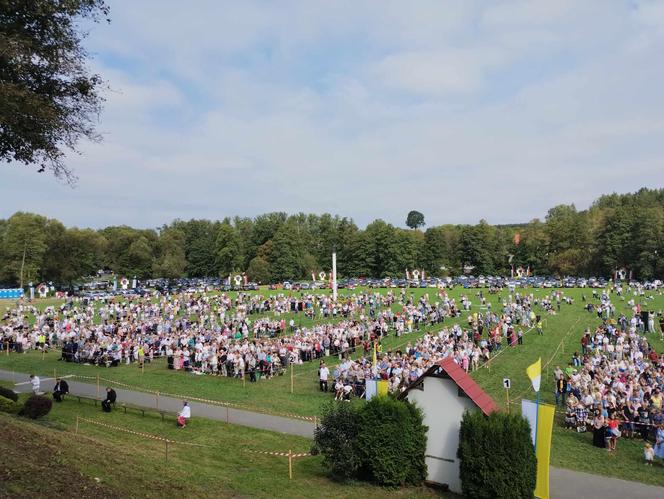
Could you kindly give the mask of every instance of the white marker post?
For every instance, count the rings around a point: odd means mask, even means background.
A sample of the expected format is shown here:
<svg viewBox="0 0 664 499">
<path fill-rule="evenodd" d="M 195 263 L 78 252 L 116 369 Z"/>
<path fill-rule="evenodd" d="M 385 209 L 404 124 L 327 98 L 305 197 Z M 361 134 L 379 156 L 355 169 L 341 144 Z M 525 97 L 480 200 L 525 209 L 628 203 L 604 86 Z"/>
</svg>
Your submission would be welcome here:
<svg viewBox="0 0 664 499">
<path fill-rule="evenodd" d="M 332 257 L 332 287 L 333 299 L 336 303 L 337 299 L 337 271 L 336 256 L 336 252 L 333 252 Z"/>
</svg>

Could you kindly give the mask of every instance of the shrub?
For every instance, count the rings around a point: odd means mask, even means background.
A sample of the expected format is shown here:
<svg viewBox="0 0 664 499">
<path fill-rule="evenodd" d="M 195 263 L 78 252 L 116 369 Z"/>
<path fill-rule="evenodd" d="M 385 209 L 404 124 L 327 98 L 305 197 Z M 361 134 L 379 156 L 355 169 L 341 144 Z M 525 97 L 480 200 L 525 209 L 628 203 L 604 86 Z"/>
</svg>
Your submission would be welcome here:
<svg viewBox="0 0 664 499">
<path fill-rule="evenodd" d="M 359 457 L 357 452 L 356 443 L 359 426 L 359 412 L 355 404 L 331 402 L 323 408 L 323 412 L 320 423 L 314 433 L 314 447 L 324 456 L 323 463 L 335 479 L 347 479 L 355 476 L 359 465 Z"/>
<path fill-rule="evenodd" d="M 22 415 L 34 419 L 40 418 L 48 414 L 52 407 L 52 400 L 48 397 L 37 395 L 31 395 L 26 401 L 20 413 Z"/>
<path fill-rule="evenodd" d="M 0 412 L 12 414 L 18 414 L 21 410 L 23 406 L 19 403 L 0 396 Z"/>
<path fill-rule="evenodd" d="M 315 447 L 324 457 L 323 462 L 334 478 L 343 479 L 358 478 L 375 482 L 382 485 L 393 486 L 408 484 L 420 484 L 426 477 L 426 468 L 425 457 L 427 427 L 423 425 L 423 416 L 421 411 L 411 403 L 393 398 L 380 396 L 361 406 L 342 402 L 329 404 L 324 409 L 320 425 L 314 432 Z"/>
<path fill-rule="evenodd" d="M 457 456 L 460 460 L 460 474 L 463 496 L 473 498 L 532 498 L 536 483 L 536 459 L 531 437 L 530 425 L 527 420 L 520 416 L 495 412 L 486 418 L 480 411 L 468 411 L 463 416 L 460 432 L 460 440 Z"/>
<path fill-rule="evenodd" d="M 427 470 L 425 460 L 427 426 L 423 426 L 423 416 L 421 410 L 409 402 L 398 400 L 392 397 L 375 397 L 362 407 L 360 414 L 360 427 L 357 443 L 361 460 L 360 474 L 365 478 L 383 485 L 394 486 L 409 484 L 416 485 L 421 483 L 426 477 Z"/>
<path fill-rule="evenodd" d="M 14 402 L 18 402 L 18 394 L 12 390 L 4 387 L 0 386 L 0 396 L 10 400 Z"/>
</svg>

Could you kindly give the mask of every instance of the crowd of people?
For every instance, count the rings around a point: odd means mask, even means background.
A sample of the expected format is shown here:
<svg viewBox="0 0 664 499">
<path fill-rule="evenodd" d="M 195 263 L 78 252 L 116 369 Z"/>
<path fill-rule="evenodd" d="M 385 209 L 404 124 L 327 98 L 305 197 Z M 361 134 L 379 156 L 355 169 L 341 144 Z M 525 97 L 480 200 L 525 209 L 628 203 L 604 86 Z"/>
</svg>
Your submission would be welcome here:
<svg viewBox="0 0 664 499">
<path fill-rule="evenodd" d="M 189 373 L 244 378 L 253 381 L 278 375 L 291 363 L 319 362 L 319 387 L 341 401 L 366 395 L 368 380 L 386 380 L 389 391 L 400 392 L 437 362 L 450 357 L 467 372 L 474 371 L 505 349 L 523 345 L 525 333 L 544 334 L 542 315 L 557 315 L 562 306 L 575 304 L 564 292 L 553 290 L 543 297 L 512 291 L 492 304 L 479 292 L 454 299 L 443 288 L 417 297 L 403 289 L 386 293 L 352 291 L 335 302 L 326 294 L 265 295 L 242 293 L 235 295 L 186 293 L 129 299 L 92 301 L 69 299 L 61 305 L 40 310 L 30 303 L 21 302 L 6 311 L 0 323 L 0 337 L 5 348 L 18 352 L 61 348 L 61 360 L 109 367 L 125 364 L 142 365 L 164 356 L 166 368 Z M 599 326 L 586 331 L 568 366 L 554 370 L 556 402 L 564 407 L 564 425 L 579 432 L 592 431 L 594 445 L 615 452 L 619 438 L 645 438 L 644 456 L 664 458 L 664 356 L 656 353 L 646 335 L 655 330 L 653 314 L 645 316 L 635 299 L 628 299 L 631 290 L 593 291 L 592 301 L 582 294 L 583 308 L 597 315 Z M 66 380 L 58 379 L 52 395 L 59 401 L 68 391 Z M 612 298 L 625 301 L 631 313 L 619 314 Z M 383 349 L 383 340 L 388 336 L 403 337 L 394 347 Z M 178 422 L 184 427 L 190 410 L 186 405 Z M 39 391 L 39 377 L 32 378 L 33 389 Z M 327 356 L 339 358 L 328 367 Z"/>
<path fill-rule="evenodd" d="M 593 330 L 586 330 L 581 339 L 579 352 L 575 352 L 569 364 L 562 370 L 558 365 L 554 371 L 556 403 L 565 407 L 564 425 L 579 432 L 593 431 L 593 445 L 615 453 L 619 438 L 641 438 L 647 442 L 644 451 L 645 456 L 664 458 L 664 356 L 656 352 L 647 338 L 648 331 L 655 332 L 651 322 L 643 321 L 639 304 L 629 303 L 632 316 L 618 315 L 608 296 L 605 292 L 601 297 L 601 303 L 593 308 L 604 311 L 598 315 L 602 322 Z"/>
<path fill-rule="evenodd" d="M 451 356 L 467 373 L 477 369 L 502 349 L 522 345 L 525 333 L 530 330 L 543 334 L 542 313 L 556 314 L 552 303 L 563 300 L 559 292 L 543 298 L 515 293 L 503 301 L 501 310 L 492 311 L 489 303 L 479 311 L 468 313 L 465 321 L 467 328 L 458 323 L 443 326 L 438 332 L 429 331 L 415 341 L 406 341 L 400 347 L 383 351 L 379 339 L 364 345 L 363 355 L 359 359 L 345 358 L 333 371 L 335 398 L 347 400 L 352 397 L 364 397 L 366 390 L 366 381 L 375 379 L 388 381 L 388 391 L 395 392 L 403 390 L 436 363 Z M 484 297 L 480 295 L 480 303 L 486 303 Z M 537 314 L 536 307 L 541 307 Z"/>
<path fill-rule="evenodd" d="M 239 293 L 234 299 L 225 294 L 215 295 L 185 294 L 130 299 L 122 301 L 103 300 L 99 302 L 70 300 L 58 307 L 50 307 L 42 311 L 30 304 L 21 303 L 5 313 L 0 330 L 4 346 L 17 352 L 62 347 L 62 360 L 109 367 L 134 363 L 140 366 L 158 356 L 167 358 L 167 368 L 200 374 L 258 378 L 274 376 L 291 363 L 300 363 L 353 350 L 366 341 L 387 335 L 390 330 L 399 336 L 442 321 L 457 314 L 457 304 L 442 291 L 431 304 L 428 293 L 418 300 L 402 290 L 398 298 L 395 293 L 355 292 L 333 303 L 329 295 L 267 296 Z"/>
<path fill-rule="evenodd" d="M 134 363 L 139 366 L 164 356 L 167 368 L 191 373 L 247 378 L 251 381 L 278 375 L 290 364 L 314 361 L 330 355 L 346 357 L 333 379 L 358 382 L 366 377 L 358 375 L 358 366 L 366 371 L 373 345 L 390 334 L 400 337 L 443 322 L 445 318 L 467 316 L 468 329 L 446 327 L 436 333 L 431 333 L 395 352 L 381 352 L 380 361 L 368 370 L 378 377 L 387 377 L 394 389 L 406 383 L 436 359 L 449 355 L 457 356 L 460 364 L 472 369 L 504 345 L 514 345 L 522 342 L 523 328 L 539 322 L 532 305 L 540 305 L 543 311 L 555 313 L 554 302 L 560 306 L 561 294 L 536 299 L 533 295 L 510 294 L 500 311 L 493 311 L 481 291 L 476 296 L 483 312 L 471 312 L 471 297 L 463 293 L 457 301 L 441 288 L 418 297 L 402 289 L 388 292 L 352 292 L 335 302 L 326 294 L 268 295 L 240 293 L 235 296 L 187 293 L 130 299 L 90 301 L 69 299 L 61 305 L 40 310 L 30 303 L 21 303 L 5 313 L 0 328 L 3 345 L 17 352 L 33 349 L 45 350 L 61 347 L 61 360 L 109 367 Z M 366 355 L 355 362 L 348 359 L 359 349 Z"/>
</svg>

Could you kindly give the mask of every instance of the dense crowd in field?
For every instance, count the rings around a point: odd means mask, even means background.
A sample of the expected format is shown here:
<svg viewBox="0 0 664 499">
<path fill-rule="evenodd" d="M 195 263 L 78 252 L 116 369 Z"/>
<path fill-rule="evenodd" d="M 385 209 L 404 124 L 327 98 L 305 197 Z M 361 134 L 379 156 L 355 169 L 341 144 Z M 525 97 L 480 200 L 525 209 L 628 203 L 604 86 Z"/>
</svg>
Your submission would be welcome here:
<svg viewBox="0 0 664 499">
<path fill-rule="evenodd" d="M 263 296 L 259 294 L 217 295 L 185 294 L 160 296 L 156 299 L 143 298 L 119 302 L 103 300 L 99 302 L 71 301 L 41 311 L 32 305 L 22 303 L 5 314 L 1 331 L 6 347 L 17 352 L 62 347 L 61 360 L 109 367 L 135 363 L 140 366 L 156 357 L 165 357 L 168 368 L 198 374 L 247 378 L 252 381 L 277 375 L 292 363 L 299 364 L 334 355 L 342 361 L 331 376 L 335 385 L 343 384 L 346 395 L 363 396 L 366 378 L 388 379 L 391 391 L 401 389 L 435 362 L 451 355 L 467 370 L 475 369 L 504 346 L 515 346 L 523 341 L 524 328 L 534 327 L 540 319 L 533 306 L 541 307 L 540 313 L 555 313 L 561 302 L 572 303 L 559 292 L 543 298 L 517 293 L 508 297 L 500 310 L 493 310 L 481 292 L 477 294 L 476 312 L 469 296 L 462 294 L 457 301 L 442 289 L 418 297 L 404 290 L 383 294 L 375 292 L 354 292 L 333 303 L 329 295 L 300 294 Z M 417 340 L 403 342 L 400 348 L 382 352 L 382 340 L 388 336 L 404 337 L 426 329 L 427 333 Z M 457 318 L 468 327 L 444 323 L 448 318 Z M 310 325 L 300 326 L 300 317 L 309 319 Z M 372 362 L 374 350 L 379 350 L 376 365 Z"/>
<path fill-rule="evenodd" d="M 40 310 L 31 303 L 21 301 L 4 313 L 0 327 L 3 348 L 17 352 L 60 348 L 62 361 L 110 367 L 122 364 L 141 365 L 164 356 L 167 368 L 193 374 L 246 378 L 250 381 L 276 376 L 292 363 L 319 362 L 318 374 L 321 390 L 332 392 L 338 400 L 365 396 L 368 380 L 385 380 L 390 391 L 402 391 L 438 361 L 451 357 L 467 372 L 476 370 L 505 348 L 519 347 L 527 333 L 543 335 L 542 314 L 555 315 L 563 305 L 573 305 L 573 299 L 554 289 L 543 297 L 512 291 L 494 308 L 479 291 L 473 298 L 463 293 L 455 300 L 443 288 L 416 296 L 403 289 L 385 293 L 353 291 L 334 302 L 328 294 L 299 293 L 267 295 L 242 293 L 236 295 L 184 293 L 121 300 L 67 300 L 61 305 Z M 568 367 L 555 369 L 556 401 L 565 407 L 564 424 L 579 431 L 593 431 L 595 445 L 615 451 L 617 439 L 639 436 L 652 442 L 654 455 L 664 458 L 664 356 L 657 354 L 644 335 L 655 331 L 655 315 L 643 316 L 636 296 L 644 297 L 642 290 L 615 288 L 610 291 L 592 291 L 592 297 L 582 294 L 583 308 L 597 316 L 599 326 L 593 331 L 587 330 Z M 619 315 L 611 298 L 625 301 L 631 313 Z M 388 335 L 403 338 L 392 348 L 382 347 Z M 327 356 L 336 356 L 339 360 L 330 371 L 325 362 Z"/>
<path fill-rule="evenodd" d="M 468 329 L 446 327 L 433 335 L 428 335 L 390 357 L 390 352 L 383 353 L 379 364 L 381 377 L 386 372 L 385 363 L 402 363 L 406 357 L 418 358 L 419 366 L 449 352 L 459 356 L 459 362 L 474 366 L 505 343 L 516 344 L 515 324 L 528 326 L 536 319 L 531 305 L 534 301 L 554 313 L 552 300 L 517 295 L 499 311 L 493 311 L 480 292 L 477 298 L 485 312 L 471 312 L 472 304 L 469 296 L 461 295 L 458 302 L 443 290 L 423 294 L 420 298 L 401 290 L 396 293 L 355 292 L 335 302 L 326 294 L 268 295 L 241 293 L 232 298 L 228 295 L 179 294 L 120 301 L 67 301 L 61 305 L 40 310 L 30 303 L 20 303 L 5 313 L 0 330 L 5 347 L 17 352 L 62 347 L 62 360 L 109 367 L 124 364 L 149 362 L 157 356 L 166 356 L 168 368 L 196 373 L 242 377 L 248 374 L 253 381 L 258 374 L 269 378 L 291 363 L 301 363 L 332 355 L 344 355 L 360 349 L 366 354 L 373 349 L 373 344 L 389 335 L 402 336 L 442 322 L 447 318 L 467 314 Z M 302 326 L 300 318 L 309 319 L 310 325 Z"/>
<path fill-rule="evenodd" d="M 602 293 L 601 304 L 595 307 L 600 324 L 592 331 L 586 330 L 580 341 L 580 347 L 564 370 L 557 366 L 554 372 L 556 403 L 565 406 L 564 425 L 579 432 L 593 431 L 593 445 L 614 452 L 619 438 L 641 438 L 654 444 L 646 443 L 645 454 L 664 458 L 664 356 L 654 350 L 647 338 L 647 334 L 655 334 L 655 314 L 648 314 L 647 319 L 643 320 L 640 305 L 631 300 L 627 303 L 633 315 L 617 314 L 608 294 Z"/>
<path fill-rule="evenodd" d="M 126 363 L 151 361 L 155 356 L 166 356 L 169 368 L 198 373 L 238 376 L 261 374 L 268 377 L 292 362 L 299 363 L 357 348 L 364 342 L 391 332 L 401 335 L 441 321 L 446 317 L 457 313 L 456 303 L 441 293 L 432 304 L 427 294 L 417 301 L 403 290 L 398 298 L 394 293 L 354 293 L 336 302 L 324 294 L 277 295 L 269 296 L 241 293 L 233 298 L 225 294 L 215 295 L 186 294 L 160 296 L 156 301 L 144 298 L 119 302 L 104 300 L 100 302 L 69 301 L 57 308 L 51 307 L 41 311 L 29 304 L 20 304 L 5 314 L 1 335 L 10 349 L 25 352 L 31 348 L 62 347 L 62 358 L 67 361 L 113 366 Z M 300 325 L 301 319 L 312 323 L 307 326 Z M 35 320 L 30 326 L 29 316 Z"/>
</svg>

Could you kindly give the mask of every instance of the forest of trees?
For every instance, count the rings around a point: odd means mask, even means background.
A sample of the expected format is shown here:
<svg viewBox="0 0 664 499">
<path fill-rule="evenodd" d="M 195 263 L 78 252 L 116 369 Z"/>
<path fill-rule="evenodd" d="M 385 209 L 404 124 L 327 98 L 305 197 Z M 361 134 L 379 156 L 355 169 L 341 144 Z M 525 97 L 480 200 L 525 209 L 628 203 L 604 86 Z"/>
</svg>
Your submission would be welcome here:
<svg viewBox="0 0 664 499">
<path fill-rule="evenodd" d="M 312 271 L 329 270 L 332 249 L 337 248 L 339 275 L 351 277 L 403 277 L 406 269 L 420 268 L 435 276 L 460 274 L 465 266 L 472 266 L 474 275 L 508 275 L 510 254 L 514 265 L 529 267 L 538 275 L 611 276 L 616 268 L 627 268 L 638 279 L 662 278 L 664 271 L 664 189 L 644 189 L 632 194 L 601 196 L 588 210 L 579 211 L 572 205 L 560 205 L 550 209 L 544 220 L 534 219 L 528 223 L 495 227 L 482 220 L 477 225 L 439 225 L 422 230 L 400 228 L 377 219 L 361 230 L 351 219 L 328 215 L 270 213 L 251 218 L 226 218 L 220 221 L 200 220 L 176 220 L 155 230 L 116 226 L 96 230 L 65 227 L 61 222 L 31 213 L 19 212 L 0 222 L 0 284 L 11 286 L 29 282 L 52 281 L 62 285 L 105 268 L 123 276 L 154 277 L 226 277 L 231 273 L 246 272 L 250 280 L 262 283 L 308 278 Z"/>
</svg>

